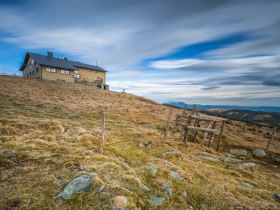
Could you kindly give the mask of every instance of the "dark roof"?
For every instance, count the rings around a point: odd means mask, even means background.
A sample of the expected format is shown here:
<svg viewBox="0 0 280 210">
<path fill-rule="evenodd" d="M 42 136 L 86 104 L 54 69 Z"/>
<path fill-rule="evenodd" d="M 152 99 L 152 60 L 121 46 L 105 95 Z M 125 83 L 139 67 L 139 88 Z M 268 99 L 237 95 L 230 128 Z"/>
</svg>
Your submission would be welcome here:
<svg viewBox="0 0 280 210">
<path fill-rule="evenodd" d="M 108 72 L 102 68 L 98 66 L 91 65 L 79 62 L 63 59 L 53 57 L 49 57 L 44 55 L 28 52 L 27 51 L 24 62 L 21 68 L 20 67 L 21 72 L 25 67 L 25 65 L 30 56 L 37 64 L 64 69 L 75 70 L 80 67 L 81 68 L 85 68 L 91 70 L 95 70 L 97 71 Z"/>
</svg>

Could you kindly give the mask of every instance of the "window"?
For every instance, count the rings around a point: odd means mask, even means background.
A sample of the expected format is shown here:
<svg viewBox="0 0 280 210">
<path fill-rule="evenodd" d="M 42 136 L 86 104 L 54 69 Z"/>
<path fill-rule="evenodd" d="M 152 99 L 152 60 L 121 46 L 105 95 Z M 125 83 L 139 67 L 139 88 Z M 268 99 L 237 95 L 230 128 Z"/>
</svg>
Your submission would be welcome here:
<svg viewBox="0 0 280 210">
<path fill-rule="evenodd" d="M 61 70 L 61 74 L 65 74 L 70 75 L 70 71 L 68 70 Z"/>
<path fill-rule="evenodd" d="M 55 73 L 57 71 L 55 70 L 57 69 L 53 68 L 46 67 L 46 71 L 48 72 Z"/>
<path fill-rule="evenodd" d="M 35 61 L 32 59 L 30 64 L 33 65 Z"/>
<path fill-rule="evenodd" d="M 78 74 L 74 74 L 74 78 L 79 79 L 80 77 L 80 75 Z"/>
</svg>

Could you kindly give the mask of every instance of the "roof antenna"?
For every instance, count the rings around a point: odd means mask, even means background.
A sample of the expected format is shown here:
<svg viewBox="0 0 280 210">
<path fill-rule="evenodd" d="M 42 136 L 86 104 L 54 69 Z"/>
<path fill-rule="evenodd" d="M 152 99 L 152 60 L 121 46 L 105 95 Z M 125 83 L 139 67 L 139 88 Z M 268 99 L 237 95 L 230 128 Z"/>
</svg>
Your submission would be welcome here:
<svg viewBox="0 0 280 210">
<path fill-rule="evenodd" d="M 97 65 L 97 60 L 95 60 L 96 62 L 96 67 Z"/>
</svg>

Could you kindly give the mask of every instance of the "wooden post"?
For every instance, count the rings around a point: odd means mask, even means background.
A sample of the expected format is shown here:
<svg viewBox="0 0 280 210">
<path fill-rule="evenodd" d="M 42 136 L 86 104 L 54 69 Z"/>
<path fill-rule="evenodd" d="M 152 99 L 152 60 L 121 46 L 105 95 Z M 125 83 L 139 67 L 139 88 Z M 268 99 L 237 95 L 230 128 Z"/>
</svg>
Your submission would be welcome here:
<svg viewBox="0 0 280 210">
<path fill-rule="evenodd" d="M 274 136 L 276 132 L 276 127 L 274 127 L 272 133 L 271 137 L 267 145 L 266 150 L 267 152 L 268 150 L 270 145 L 274 138 Z"/>
<path fill-rule="evenodd" d="M 187 144 L 188 138 L 188 130 L 189 132 L 188 128 L 186 128 L 184 136 L 184 140 L 185 146 Z"/>
<path fill-rule="evenodd" d="M 204 134 L 204 142 L 206 140 L 208 133 L 206 131 Z M 206 127 L 205 125 L 206 128 L 210 128 L 210 123 L 208 122 L 206 122 Z"/>
<path fill-rule="evenodd" d="M 101 146 L 100 150 L 101 154 L 104 154 L 105 137 L 105 111 L 103 107 L 102 112 L 102 123 L 101 138 Z"/>
<path fill-rule="evenodd" d="M 192 111 L 193 112 L 190 114 L 195 115 L 197 114 L 196 105 L 194 105 Z"/>
<path fill-rule="evenodd" d="M 212 138 L 214 134 L 215 133 L 211 133 L 210 135 L 208 147 L 210 148 L 212 143 Z M 215 129 L 216 127 L 216 123 L 214 120 L 212 127 L 212 129 Z"/>
<path fill-rule="evenodd" d="M 222 140 L 222 135 L 224 127 L 224 125 L 225 121 L 222 121 L 221 129 L 220 132 L 218 141 L 217 146 L 216 152 L 217 151 L 218 151 L 220 146 L 221 138 Z"/>
<path fill-rule="evenodd" d="M 167 119 L 167 122 L 165 131 L 163 136 L 162 143 L 165 144 L 167 138 L 168 132 L 170 126 L 170 122 L 172 114 L 172 109 L 170 109 L 169 112 Z"/>
<path fill-rule="evenodd" d="M 180 117 L 179 114 L 177 114 L 175 120 L 175 127 L 176 129 L 178 125 L 179 117 Z"/>
<path fill-rule="evenodd" d="M 185 103 L 184 109 L 182 111 L 182 116 L 184 116 L 185 118 L 186 114 L 186 105 Z"/>
<path fill-rule="evenodd" d="M 197 134 L 197 131 L 194 131 L 194 142 L 197 142 L 196 138 Z M 199 120 L 196 120 L 195 123 L 195 127 L 199 127 Z"/>
</svg>

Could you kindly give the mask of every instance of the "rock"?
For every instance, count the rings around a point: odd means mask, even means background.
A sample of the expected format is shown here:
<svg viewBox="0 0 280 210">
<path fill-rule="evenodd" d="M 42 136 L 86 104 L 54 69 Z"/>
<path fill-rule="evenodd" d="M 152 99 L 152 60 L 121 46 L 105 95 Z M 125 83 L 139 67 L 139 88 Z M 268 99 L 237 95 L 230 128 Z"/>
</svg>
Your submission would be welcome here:
<svg viewBox="0 0 280 210">
<path fill-rule="evenodd" d="M 160 205 L 166 200 L 164 199 L 166 198 L 162 197 L 153 196 L 151 200 L 152 207 L 153 206 L 155 207 Z"/>
<path fill-rule="evenodd" d="M 8 158 L 15 157 L 16 155 L 16 153 L 14 151 L 10 150 L 5 150 L 4 152 L 4 156 Z"/>
<path fill-rule="evenodd" d="M 271 156 L 271 159 L 273 162 L 280 163 L 280 158 L 273 156 Z"/>
<path fill-rule="evenodd" d="M 280 193 L 276 194 L 275 193 L 273 197 L 276 202 L 280 203 Z"/>
<path fill-rule="evenodd" d="M 200 154 L 196 155 L 196 157 L 202 160 L 205 160 L 211 162 L 218 162 L 219 160 L 208 155 L 204 154 Z"/>
<path fill-rule="evenodd" d="M 177 180 L 182 180 L 183 179 L 179 173 L 178 171 L 172 170 L 171 169 L 170 175 L 171 177 Z"/>
<path fill-rule="evenodd" d="M 11 114 L 13 114 L 17 111 L 16 108 L 13 107 L 8 110 Z"/>
<path fill-rule="evenodd" d="M 84 171 L 86 169 L 82 166 L 84 165 L 79 165 L 79 167 L 75 170 L 78 171 Z"/>
<path fill-rule="evenodd" d="M 146 128 L 153 128 L 153 126 L 149 124 L 144 124 L 143 127 Z"/>
<path fill-rule="evenodd" d="M 62 181 L 61 177 L 56 177 L 55 182 L 57 186 L 61 186 L 62 182 Z"/>
<path fill-rule="evenodd" d="M 140 184 L 140 188 L 144 190 L 145 191 L 150 191 L 150 190 L 145 184 L 141 183 Z"/>
<path fill-rule="evenodd" d="M 61 197 L 66 200 L 72 199 L 74 195 L 79 192 L 85 192 L 89 191 L 91 185 L 94 179 L 94 175 L 92 173 L 88 173 L 80 176 L 69 182 L 67 185 L 59 195 L 59 197 Z"/>
<path fill-rule="evenodd" d="M 245 162 L 241 163 L 237 163 L 234 165 L 238 168 L 252 168 L 256 166 L 256 163 L 252 162 Z"/>
<path fill-rule="evenodd" d="M 246 182 L 240 182 L 241 185 L 246 188 L 254 190 L 252 189 L 254 189 L 256 188 L 252 185 Z"/>
<path fill-rule="evenodd" d="M 129 165 L 133 164 L 131 163 L 133 162 L 127 159 L 126 158 L 124 162 Z"/>
<path fill-rule="evenodd" d="M 230 149 L 230 153 L 237 156 L 247 156 L 247 150 L 241 149 Z"/>
<path fill-rule="evenodd" d="M 139 147 L 138 145 L 139 148 L 150 149 L 152 146 L 151 140 L 150 142 L 141 141 L 143 142 L 140 142 Z"/>
<path fill-rule="evenodd" d="M 221 157 L 220 159 L 222 162 L 235 163 L 238 161 L 230 157 Z"/>
<path fill-rule="evenodd" d="M 188 194 L 185 190 L 183 193 L 183 196 L 186 198 L 188 198 Z"/>
<path fill-rule="evenodd" d="M 165 183 L 163 185 L 163 189 L 169 194 L 167 195 L 172 195 L 172 190 L 167 183 Z"/>
<path fill-rule="evenodd" d="M 164 154 L 171 155 L 176 155 L 180 153 L 178 150 L 172 150 L 167 152 Z"/>
<path fill-rule="evenodd" d="M 265 157 L 266 156 L 266 152 L 263 150 L 258 148 L 258 149 L 253 150 L 253 155 L 256 157 Z"/>
<path fill-rule="evenodd" d="M 123 210 L 126 206 L 128 202 L 128 198 L 124 196 L 115 196 L 114 200 L 113 204 L 114 202 L 114 205 L 113 210 Z"/>
<path fill-rule="evenodd" d="M 105 185 L 103 184 L 101 184 L 98 188 L 96 192 L 96 193 L 100 193 L 101 192 L 105 189 Z"/>
<path fill-rule="evenodd" d="M 250 210 L 248 208 L 240 205 L 234 205 L 230 207 L 232 208 L 230 209 L 237 210 Z"/>
<path fill-rule="evenodd" d="M 156 166 L 155 167 L 154 165 L 150 166 L 149 170 L 150 168 L 150 172 L 153 176 L 154 175 L 157 173 L 158 169 Z"/>
</svg>

